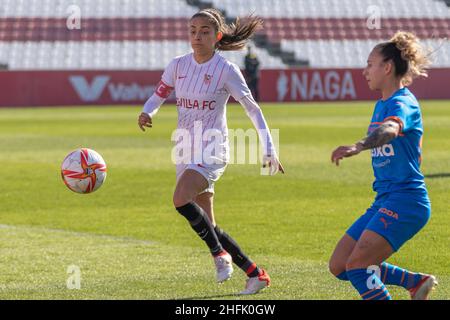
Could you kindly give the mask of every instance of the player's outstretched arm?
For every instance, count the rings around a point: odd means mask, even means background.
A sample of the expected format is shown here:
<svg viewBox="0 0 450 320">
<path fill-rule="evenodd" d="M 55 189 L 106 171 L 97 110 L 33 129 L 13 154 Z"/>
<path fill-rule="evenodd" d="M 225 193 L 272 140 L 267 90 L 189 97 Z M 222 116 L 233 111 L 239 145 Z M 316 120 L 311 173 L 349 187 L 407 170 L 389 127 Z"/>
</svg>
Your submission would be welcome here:
<svg viewBox="0 0 450 320">
<path fill-rule="evenodd" d="M 262 111 L 256 102 L 251 95 L 247 95 L 238 101 L 244 108 L 247 114 L 251 120 L 255 128 L 257 129 L 260 140 L 264 148 L 263 163 L 262 162 L 263 168 L 269 167 L 269 175 L 275 175 L 279 171 L 284 174 L 285 172 L 284 168 L 279 160 L 275 150 L 270 132 L 266 121 L 263 115 Z"/>
<path fill-rule="evenodd" d="M 164 103 L 165 99 L 157 94 L 157 92 L 155 92 L 147 101 L 144 106 L 142 111 L 138 118 L 138 125 L 142 131 L 145 131 L 145 127 L 147 127 L 151 128 L 152 126 L 152 120 L 153 116 L 157 113 L 161 105 Z"/>
<path fill-rule="evenodd" d="M 357 143 L 361 144 L 362 150 L 370 149 L 382 146 L 387 143 L 394 139 L 399 135 L 401 127 L 398 122 L 391 120 L 387 120 L 389 121 L 384 122 L 375 130 L 368 136 Z"/>
<path fill-rule="evenodd" d="M 160 81 L 157 85 L 155 91 L 152 95 L 146 102 L 141 113 L 138 118 L 138 125 L 142 131 L 145 131 L 145 127 L 152 128 L 152 120 L 158 111 L 161 106 L 170 95 L 174 88 L 175 67 L 178 63 L 178 59 L 173 59 L 166 68 L 162 76 Z"/>
<path fill-rule="evenodd" d="M 401 125 L 396 121 L 392 120 L 388 120 L 380 125 L 380 126 L 369 135 L 363 139 L 352 145 L 346 146 L 340 146 L 333 151 L 331 157 L 331 161 L 337 165 L 339 165 L 339 161 L 346 157 L 350 157 L 359 154 L 361 151 L 379 147 L 387 143 L 396 138 L 399 134 L 401 130 Z"/>
</svg>

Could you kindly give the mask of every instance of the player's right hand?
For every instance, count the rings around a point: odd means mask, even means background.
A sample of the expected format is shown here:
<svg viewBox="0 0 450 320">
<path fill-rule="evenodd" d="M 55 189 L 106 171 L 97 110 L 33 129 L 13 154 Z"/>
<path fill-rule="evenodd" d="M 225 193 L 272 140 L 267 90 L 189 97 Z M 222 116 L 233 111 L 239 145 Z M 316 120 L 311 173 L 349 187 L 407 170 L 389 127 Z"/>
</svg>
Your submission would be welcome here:
<svg viewBox="0 0 450 320">
<path fill-rule="evenodd" d="M 348 146 L 340 146 L 333 151 L 331 157 L 331 161 L 337 165 L 335 166 L 339 166 L 339 162 L 344 158 L 353 156 L 359 154 L 363 149 L 362 145 L 359 143 L 358 143 Z"/>
<path fill-rule="evenodd" d="M 263 163 L 262 167 L 264 168 L 268 167 L 269 169 L 269 175 L 274 175 L 279 171 L 284 174 L 285 173 L 284 168 L 276 155 L 264 155 L 263 158 Z"/>
<path fill-rule="evenodd" d="M 145 127 L 147 127 L 151 128 L 152 126 L 152 120 L 148 113 L 143 112 L 139 115 L 138 122 L 138 126 L 142 129 L 140 130 L 145 131 Z"/>
</svg>

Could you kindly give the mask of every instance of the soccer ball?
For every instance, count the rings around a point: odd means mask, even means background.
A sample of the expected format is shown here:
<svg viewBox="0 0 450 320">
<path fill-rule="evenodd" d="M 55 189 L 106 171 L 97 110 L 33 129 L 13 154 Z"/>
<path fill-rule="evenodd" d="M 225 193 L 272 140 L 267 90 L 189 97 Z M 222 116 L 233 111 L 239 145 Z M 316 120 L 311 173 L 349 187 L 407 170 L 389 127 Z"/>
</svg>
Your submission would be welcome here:
<svg viewBox="0 0 450 320">
<path fill-rule="evenodd" d="M 99 189 L 106 179 L 107 171 L 106 164 L 100 154 L 93 150 L 85 148 L 78 149 L 68 154 L 63 161 L 61 168 L 61 176 L 66 186 L 71 190 L 78 193 L 90 193 Z"/>
</svg>

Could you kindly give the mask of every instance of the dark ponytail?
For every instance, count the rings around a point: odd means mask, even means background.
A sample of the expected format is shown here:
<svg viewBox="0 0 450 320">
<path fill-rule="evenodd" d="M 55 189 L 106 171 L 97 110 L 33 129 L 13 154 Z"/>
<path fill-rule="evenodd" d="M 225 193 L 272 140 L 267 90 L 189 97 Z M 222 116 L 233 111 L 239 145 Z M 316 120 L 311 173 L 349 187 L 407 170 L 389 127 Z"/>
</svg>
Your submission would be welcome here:
<svg viewBox="0 0 450 320">
<path fill-rule="evenodd" d="M 225 19 L 221 12 L 214 8 L 204 9 L 192 16 L 191 20 L 197 17 L 205 17 L 215 26 L 216 32 L 222 32 L 223 35 L 220 41 L 217 42 L 216 49 L 223 51 L 231 51 L 243 49 L 248 41 L 258 29 L 262 28 L 263 22 L 261 18 L 253 16 L 248 16 L 243 23 L 238 17 L 235 22 L 229 25 L 225 23 Z"/>
</svg>

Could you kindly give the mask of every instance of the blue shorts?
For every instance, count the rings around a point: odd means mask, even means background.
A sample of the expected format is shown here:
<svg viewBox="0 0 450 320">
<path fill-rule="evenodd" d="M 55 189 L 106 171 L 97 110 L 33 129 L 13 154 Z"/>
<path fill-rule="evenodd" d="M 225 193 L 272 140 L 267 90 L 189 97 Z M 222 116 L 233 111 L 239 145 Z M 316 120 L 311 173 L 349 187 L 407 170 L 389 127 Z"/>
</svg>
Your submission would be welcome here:
<svg viewBox="0 0 450 320">
<path fill-rule="evenodd" d="M 424 227 L 430 218 L 431 214 L 431 207 L 429 199 L 426 193 L 420 192 L 396 192 L 378 195 L 370 208 L 345 232 L 357 242 L 364 230 L 370 230 L 384 237 L 390 244 L 394 251 L 398 251 L 401 246 L 410 239 Z"/>
</svg>

